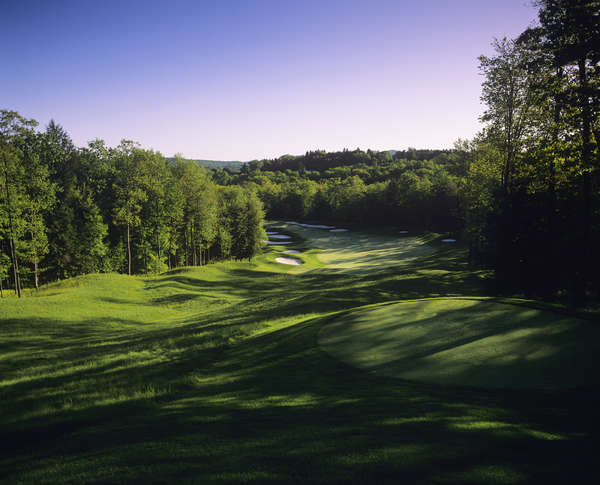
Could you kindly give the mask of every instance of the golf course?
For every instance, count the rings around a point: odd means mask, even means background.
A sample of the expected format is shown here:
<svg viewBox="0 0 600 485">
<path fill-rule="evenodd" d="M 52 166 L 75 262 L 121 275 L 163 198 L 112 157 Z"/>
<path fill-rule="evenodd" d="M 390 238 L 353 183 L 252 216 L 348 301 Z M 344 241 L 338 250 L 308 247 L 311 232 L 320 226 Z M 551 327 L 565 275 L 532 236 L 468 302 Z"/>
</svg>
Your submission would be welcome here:
<svg viewBox="0 0 600 485">
<path fill-rule="evenodd" d="M 587 483 L 597 470 L 600 325 L 596 316 L 530 300 L 492 297 L 485 287 L 489 272 L 467 265 L 467 248 L 441 234 L 415 233 L 401 226 L 376 229 L 271 221 L 261 254 L 250 261 L 229 261 L 171 270 L 157 275 L 90 274 L 48 284 L 20 299 L 10 296 L 0 301 L 0 482 L 14 484 L 71 483 L 391 483 L 448 484 Z"/>
</svg>

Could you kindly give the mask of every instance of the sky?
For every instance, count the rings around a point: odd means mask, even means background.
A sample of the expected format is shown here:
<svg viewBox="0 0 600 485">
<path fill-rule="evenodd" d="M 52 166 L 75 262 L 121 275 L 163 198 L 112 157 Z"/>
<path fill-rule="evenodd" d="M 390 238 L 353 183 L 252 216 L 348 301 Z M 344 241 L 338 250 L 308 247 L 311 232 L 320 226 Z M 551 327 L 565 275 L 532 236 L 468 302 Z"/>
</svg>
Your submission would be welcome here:
<svg viewBox="0 0 600 485">
<path fill-rule="evenodd" d="M 492 38 L 515 37 L 537 19 L 530 0 L 356 0 L 192 1 L 0 0 L 0 109 L 9 109 L 39 121 L 42 130 L 52 118 L 67 130 L 77 147 L 99 137 L 112 147 L 127 138 L 169 156 L 179 152 L 188 158 L 243 161 L 304 153 L 309 150 L 438 148 L 450 148 L 458 138 L 472 138 L 480 129 L 480 84 L 477 56 L 493 54 Z"/>
</svg>

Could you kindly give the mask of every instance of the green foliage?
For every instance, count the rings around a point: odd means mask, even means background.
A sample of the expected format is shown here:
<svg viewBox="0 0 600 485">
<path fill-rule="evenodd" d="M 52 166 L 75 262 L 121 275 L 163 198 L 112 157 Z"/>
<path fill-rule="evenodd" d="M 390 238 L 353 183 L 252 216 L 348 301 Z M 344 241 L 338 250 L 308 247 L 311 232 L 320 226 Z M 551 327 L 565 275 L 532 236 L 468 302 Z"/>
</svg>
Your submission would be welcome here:
<svg viewBox="0 0 600 485">
<path fill-rule="evenodd" d="M 214 169 L 222 171 L 225 174 L 230 174 L 235 172 L 239 172 L 242 168 L 245 162 L 237 161 L 223 161 L 213 160 L 193 159 L 188 161 L 190 161 L 198 165 L 207 169 Z M 177 154 L 175 157 L 167 158 L 168 163 L 172 163 L 178 156 Z"/>
<path fill-rule="evenodd" d="M 594 249 L 600 245 L 600 150 L 600 41 L 600 1 L 543 0 L 538 2 L 540 26 L 529 28 L 514 41 L 504 40 L 495 43 L 496 56 L 480 58 L 482 71 L 485 76 L 482 98 L 487 107 L 483 119 L 488 125 L 476 142 L 475 157 L 462 190 L 465 198 L 467 233 L 470 239 L 473 259 L 495 268 L 498 290 L 539 295 L 550 299 L 567 297 L 573 306 L 584 306 L 589 297 L 598 298 L 600 259 Z"/>
<path fill-rule="evenodd" d="M 439 230 L 455 231 L 461 229 L 463 216 L 457 203 L 459 186 L 466 173 L 470 152 L 460 147 L 449 151 L 423 151 L 396 152 L 396 156 L 410 156 L 414 159 L 392 158 L 389 152 L 349 151 L 330 153 L 312 152 L 302 157 L 285 156 L 273 161 L 252 162 L 238 176 L 226 178 L 227 184 L 254 187 L 262 202 L 269 218 L 363 223 L 384 225 L 394 223 L 408 226 Z M 213 180 L 224 181 L 219 171 L 212 173 Z M 423 159 L 426 154 L 433 159 Z M 318 169 L 307 170 L 307 166 Z"/>
<path fill-rule="evenodd" d="M 102 271 L 137 273 L 160 272 L 179 265 L 200 265 L 211 261 L 211 256 L 249 258 L 260 249 L 260 238 L 255 234 L 262 234 L 262 208 L 249 189 L 240 189 L 240 197 L 246 202 L 239 207 L 249 213 L 235 216 L 245 224 L 231 226 L 227 235 L 220 230 L 223 199 L 205 169 L 192 161 L 184 161 L 180 156 L 169 162 L 158 152 L 143 149 L 133 141 L 123 140 L 117 148 L 108 148 L 102 140 L 93 140 L 86 148 L 76 149 L 65 130 L 52 120 L 42 134 L 35 131 L 36 121 L 24 119 L 15 112 L 2 110 L 0 121 L 0 253 L 2 278 L 10 277 L 12 286 L 18 293 L 22 284 L 38 286 L 41 277 L 42 282 Z M 11 262 L 11 272 L 5 266 L 7 257 Z M 231 252 L 235 240 L 237 250 Z"/>
</svg>

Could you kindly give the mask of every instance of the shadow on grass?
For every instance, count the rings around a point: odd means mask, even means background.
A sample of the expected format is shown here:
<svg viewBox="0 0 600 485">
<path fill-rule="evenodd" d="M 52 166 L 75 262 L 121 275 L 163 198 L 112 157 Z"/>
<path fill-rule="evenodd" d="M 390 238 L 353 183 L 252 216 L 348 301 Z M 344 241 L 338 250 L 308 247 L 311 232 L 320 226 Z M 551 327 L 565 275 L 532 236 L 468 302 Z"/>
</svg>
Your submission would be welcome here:
<svg viewBox="0 0 600 485">
<path fill-rule="evenodd" d="M 317 332 L 328 319 L 319 319 L 242 341 L 236 345 L 223 347 L 209 357 L 199 355 L 193 345 L 183 349 L 177 361 L 146 366 L 138 370 L 140 382 L 174 382 L 173 390 L 159 396 L 60 412 L 41 418 L 34 418 L 3 427 L 0 437 L 5 448 L 1 462 L 5 480 L 17 483 L 19 476 L 30 483 L 43 476 L 48 481 L 79 480 L 100 482 L 137 480 L 208 483 L 215 482 L 288 483 L 397 483 L 404 480 L 414 483 L 552 483 L 582 479 L 594 466 L 597 399 L 588 392 L 574 391 L 569 394 L 530 391 L 506 392 L 461 389 L 449 390 L 387 378 L 352 369 L 324 354 L 315 344 Z M 131 386 L 131 371 L 113 369 L 126 386 Z"/>
<path fill-rule="evenodd" d="M 398 303 L 360 310 L 340 317 L 321 331 L 320 342 L 331 354 L 352 365 L 382 374 L 448 385 L 505 388 L 543 388 L 566 389 L 584 386 L 594 388 L 600 384 L 596 370 L 600 351 L 600 327 L 594 323 L 529 307 L 498 303 L 487 300 L 448 299 L 435 299 Z"/>
<path fill-rule="evenodd" d="M 478 278 L 460 260 L 460 250 L 445 250 L 401 267 L 392 267 L 370 274 L 347 274 L 318 271 L 297 275 L 251 271 L 240 267 L 222 268 L 223 278 L 211 274 L 210 280 L 197 270 L 179 269 L 147 281 L 147 305 L 191 305 L 175 324 L 149 326 L 134 320 L 123 321 L 122 329 L 108 329 L 106 324 L 118 322 L 118 318 L 84 320 L 69 326 L 57 319 L 12 320 L 7 323 L 12 337 L 1 343 L 10 357 L 0 362 L 7 384 L 0 387 L 0 479 L 8 483 L 130 483 L 136 481 L 183 483 L 527 483 L 582 482 L 595 468 L 598 398 L 592 391 L 576 390 L 566 393 L 542 391 L 503 391 L 445 388 L 380 376 L 348 366 L 324 353 L 317 344 L 318 331 L 332 318 L 307 319 L 310 315 L 402 298 L 481 294 Z M 236 296 L 232 302 L 205 309 L 205 301 Z M 279 318 L 293 325 L 273 331 Z"/>
</svg>

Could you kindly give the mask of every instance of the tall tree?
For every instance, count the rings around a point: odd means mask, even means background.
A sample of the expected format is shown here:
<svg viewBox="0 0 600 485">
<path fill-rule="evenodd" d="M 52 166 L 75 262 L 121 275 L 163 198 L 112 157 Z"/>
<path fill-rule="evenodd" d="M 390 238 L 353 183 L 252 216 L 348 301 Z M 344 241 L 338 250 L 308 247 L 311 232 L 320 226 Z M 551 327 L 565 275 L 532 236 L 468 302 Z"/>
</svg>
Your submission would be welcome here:
<svg viewBox="0 0 600 485">
<path fill-rule="evenodd" d="M 37 125 L 36 120 L 27 120 L 14 111 L 0 110 L 0 152 L 1 162 L 0 182 L 2 186 L 2 213 L 0 220 L 5 227 L 5 236 L 8 240 L 15 292 L 20 297 L 22 296 L 19 263 L 19 250 L 27 228 L 25 213 L 28 204 L 27 191 L 27 178 L 24 161 L 29 139 L 33 136 L 33 130 Z"/>
<path fill-rule="evenodd" d="M 39 288 L 40 261 L 49 251 L 46 217 L 54 207 L 56 202 L 55 193 L 56 184 L 50 178 L 49 166 L 40 158 L 43 144 L 43 135 L 30 132 L 25 139 L 26 145 L 23 149 L 23 162 L 26 175 L 25 186 L 27 194 L 25 215 L 29 236 L 27 256 L 33 266 L 34 274 L 34 284 L 37 291 Z"/>
<path fill-rule="evenodd" d="M 532 88 L 528 75 L 525 53 L 520 44 L 505 38 L 492 43 L 497 54 L 493 57 L 479 56 L 480 70 L 485 78 L 483 82 L 481 99 L 486 108 L 481 120 L 487 124 L 486 133 L 489 141 L 496 143 L 503 153 L 502 185 L 503 189 L 507 194 L 510 190 L 512 176 L 513 176 L 515 160 L 521 149 L 524 137 L 528 134 L 530 124 L 534 98 Z"/>
<path fill-rule="evenodd" d="M 124 228 L 127 253 L 127 274 L 132 275 L 132 264 L 131 231 L 140 224 L 140 214 L 143 202 L 147 201 L 147 194 L 144 189 L 143 176 L 140 170 L 145 153 L 133 141 L 122 140 L 115 153 L 115 178 L 113 185 L 115 200 L 114 218 L 115 224 Z"/>
<path fill-rule="evenodd" d="M 542 0 L 537 3 L 540 7 L 539 17 L 546 49 L 552 53 L 558 74 L 571 80 L 563 85 L 562 97 L 573 109 L 574 118 L 572 126 L 578 134 L 580 161 L 578 169 L 580 200 L 580 240 L 581 250 L 577 252 L 576 260 L 574 265 L 576 269 L 572 277 L 572 303 L 577 306 L 585 305 L 586 285 L 592 276 L 589 271 L 590 263 L 593 259 L 591 237 L 599 221 L 594 220 L 593 195 L 597 188 L 600 171 L 599 130 L 600 104 L 600 0 Z"/>
</svg>

